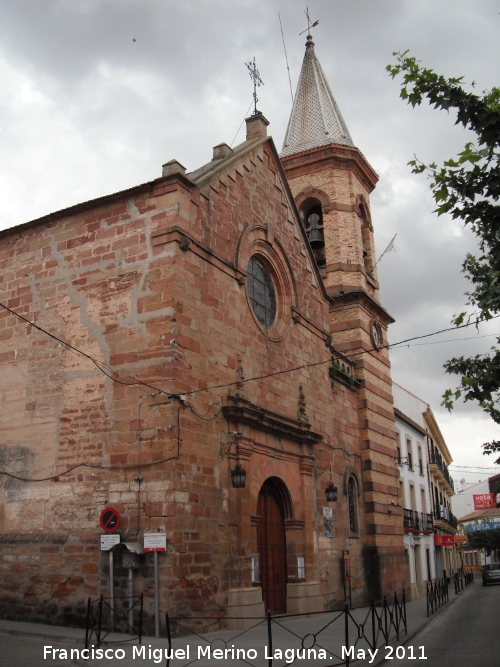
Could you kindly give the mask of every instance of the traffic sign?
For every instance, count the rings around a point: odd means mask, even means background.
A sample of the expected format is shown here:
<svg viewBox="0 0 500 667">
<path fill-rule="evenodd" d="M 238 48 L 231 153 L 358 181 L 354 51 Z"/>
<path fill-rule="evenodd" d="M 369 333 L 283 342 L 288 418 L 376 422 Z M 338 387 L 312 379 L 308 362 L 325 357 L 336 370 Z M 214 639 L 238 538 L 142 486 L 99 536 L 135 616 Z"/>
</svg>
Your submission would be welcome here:
<svg viewBox="0 0 500 667">
<path fill-rule="evenodd" d="M 113 507 L 107 507 L 102 510 L 100 517 L 100 525 L 103 530 L 108 533 L 116 532 L 120 525 L 121 518 L 119 512 Z"/>
<path fill-rule="evenodd" d="M 166 533 L 144 533 L 144 552 L 152 552 L 156 551 L 161 552 L 166 552 Z"/>
<path fill-rule="evenodd" d="M 116 534 L 105 534 L 100 536 L 100 541 L 101 551 L 108 551 L 116 544 L 120 544 L 120 535 Z"/>
</svg>

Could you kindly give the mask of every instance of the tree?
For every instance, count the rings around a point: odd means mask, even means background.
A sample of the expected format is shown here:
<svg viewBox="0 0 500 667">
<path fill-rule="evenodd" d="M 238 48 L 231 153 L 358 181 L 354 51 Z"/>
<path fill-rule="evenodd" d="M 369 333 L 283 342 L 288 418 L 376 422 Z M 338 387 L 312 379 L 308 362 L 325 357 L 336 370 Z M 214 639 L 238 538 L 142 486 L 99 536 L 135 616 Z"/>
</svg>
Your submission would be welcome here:
<svg viewBox="0 0 500 667">
<path fill-rule="evenodd" d="M 457 326 L 484 321 L 500 316 L 500 89 L 496 87 L 479 95 L 467 91 L 462 87 L 463 77 L 447 79 L 422 66 L 406 52 L 393 54 L 397 59 L 397 64 L 386 66 L 392 78 L 403 73 L 403 81 L 400 96 L 415 108 L 425 99 L 437 109 L 456 110 L 456 123 L 476 134 L 476 141 L 467 143 L 463 151 L 454 159 L 448 159 L 441 167 L 433 163 L 426 166 L 416 158 L 409 163 L 416 174 L 426 172 L 431 180 L 430 187 L 437 206 L 437 215 L 449 214 L 454 219 L 459 219 L 471 228 L 478 240 L 480 253 L 477 257 L 469 253 L 463 262 L 462 271 L 472 283 L 472 290 L 466 293 L 468 310 L 455 315 L 453 322 Z M 460 376 L 460 382 L 455 390 L 448 389 L 443 396 L 443 403 L 449 410 L 459 398 L 477 401 L 496 423 L 500 424 L 500 348 L 494 346 L 489 353 L 466 358 L 462 357 L 453 358 L 445 363 L 446 372 Z M 500 452 L 500 441 L 493 441 L 482 446 L 485 454 Z"/>
<path fill-rule="evenodd" d="M 468 546 L 474 549 L 486 549 L 488 554 L 492 552 L 500 549 L 500 528 L 477 532 L 467 533 L 467 538 Z"/>
</svg>

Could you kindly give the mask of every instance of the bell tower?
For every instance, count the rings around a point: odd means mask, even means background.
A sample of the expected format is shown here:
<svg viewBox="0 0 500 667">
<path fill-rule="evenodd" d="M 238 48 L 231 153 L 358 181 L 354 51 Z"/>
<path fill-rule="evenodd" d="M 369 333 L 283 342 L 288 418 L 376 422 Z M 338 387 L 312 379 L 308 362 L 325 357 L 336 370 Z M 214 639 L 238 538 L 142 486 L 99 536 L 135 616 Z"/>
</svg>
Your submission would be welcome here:
<svg viewBox="0 0 500 667">
<path fill-rule="evenodd" d="M 364 573 L 371 595 L 377 596 L 409 586 L 410 579 L 403 541 L 403 520 L 399 497 L 399 480 L 390 363 L 386 345 L 387 326 L 394 321 L 380 303 L 369 196 L 378 182 L 378 176 L 353 141 L 331 91 L 315 52 L 312 37 L 308 34 L 305 54 L 281 155 L 282 163 L 330 300 L 330 328 L 333 348 L 356 361 L 356 374 L 360 382 L 358 393 L 359 437 L 357 454 L 361 459 L 362 488 L 366 525 L 366 542 L 363 552 Z M 335 467 L 339 473 L 342 462 L 336 458 Z"/>
</svg>

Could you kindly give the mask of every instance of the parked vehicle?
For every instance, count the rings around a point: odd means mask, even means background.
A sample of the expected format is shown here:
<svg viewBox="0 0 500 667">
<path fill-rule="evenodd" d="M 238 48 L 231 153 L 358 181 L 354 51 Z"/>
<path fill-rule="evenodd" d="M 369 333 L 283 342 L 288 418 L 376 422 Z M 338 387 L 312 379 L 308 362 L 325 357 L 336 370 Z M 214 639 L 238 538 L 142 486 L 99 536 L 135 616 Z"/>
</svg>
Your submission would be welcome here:
<svg viewBox="0 0 500 667">
<path fill-rule="evenodd" d="M 485 564 L 482 569 L 482 576 L 483 586 L 485 586 L 489 583 L 500 583 L 500 563 Z"/>
</svg>

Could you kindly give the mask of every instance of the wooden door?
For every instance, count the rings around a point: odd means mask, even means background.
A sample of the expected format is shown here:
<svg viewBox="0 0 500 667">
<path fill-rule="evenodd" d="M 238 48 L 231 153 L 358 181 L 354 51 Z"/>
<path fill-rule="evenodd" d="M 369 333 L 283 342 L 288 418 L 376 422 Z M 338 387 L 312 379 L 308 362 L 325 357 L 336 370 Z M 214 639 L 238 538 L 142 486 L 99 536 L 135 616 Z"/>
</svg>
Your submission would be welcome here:
<svg viewBox="0 0 500 667">
<path fill-rule="evenodd" d="M 286 583 L 287 579 L 286 564 L 286 544 L 283 508 L 279 506 L 280 500 L 278 494 L 273 491 L 272 484 L 266 482 L 259 493 L 257 512 L 261 518 L 257 530 L 257 541 L 261 572 L 262 589 L 266 612 L 279 613 L 286 612 Z"/>
</svg>

